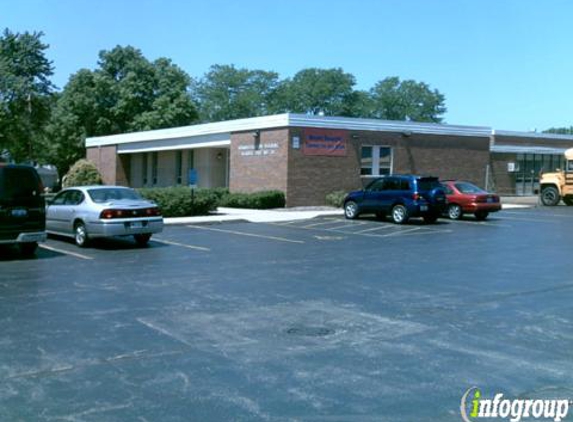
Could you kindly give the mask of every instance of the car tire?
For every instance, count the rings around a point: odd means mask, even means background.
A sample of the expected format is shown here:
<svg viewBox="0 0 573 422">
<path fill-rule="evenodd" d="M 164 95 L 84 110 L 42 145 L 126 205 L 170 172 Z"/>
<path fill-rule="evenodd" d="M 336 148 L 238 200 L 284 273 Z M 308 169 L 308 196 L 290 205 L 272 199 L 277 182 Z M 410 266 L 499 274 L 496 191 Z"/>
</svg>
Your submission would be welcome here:
<svg viewBox="0 0 573 422">
<path fill-rule="evenodd" d="M 560 200 L 560 196 L 558 191 L 556 187 L 550 186 L 547 187 L 543 188 L 541 192 L 541 202 L 546 206 L 556 206 L 559 202 Z"/>
<path fill-rule="evenodd" d="M 477 221 L 482 221 L 486 220 L 489 214 L 489 212 L 485 211 L 479 211 L 474 214 Z"/>
<path fill-rule="evenodd" d="M 87 230 L 84 223 L 82 222 L 77 222 L 74 226 L 74 240 L 77 246 L 82 247 L 87 247 L 89 243 L 89 238 Z"/>
<path fill-rule="evenodd" d="M 344 205 L 344 210 L 345 218 L 350 219 L 355 219 L 358 217 L 359 211 L 358 205 L 356 202 L 352 201 L 347 201 Z"/>
<path fill-rule="evenodd" d="M 409 217 L 407 208 L 403 205 L 398 204 L 393 207 L 391 211 L 391 217 L 392 221 L 396 224 L 404 224 L 408 221 Z"/>
<path fill-rule="evenodd" d="M 430 214 L 423 216 L 423 219 L 426 224 L 431 224 L 436 223 L 436 222 L 438 219 L 438 215 L 436 214 Z"/>
<path fill-rule="evenodd" d="M 463 215 L 463 211 L 461 206 L 457 204 L 450 204 L 448 207 L 447 213 L 449 218 L 453 220 L 457 220 L 461 219 Z"/>
<path fill-rule="evenodd" d="M 25 256 L 26 257 L 30 257 L 34 255 L 36 251 L 38 246 L 38 242 L 25 242 L 27 243 L 23 243 L 19 244 L 19 248 L 21 255 Z"/>
<path fill-rule="evenodd" d="M 571 197 L 565 197 L 564 196 L 563 201 L 567 206 L 573 206 L 573 198 Z"/>
<path fill-rule="evenodd" d="M 137 245 L 142 247 L 147 246 L 152 235 L 150 234 L 137 234 L 133 236 L 135 237 L 134 238 L 137 244 Z"/>
</svg>

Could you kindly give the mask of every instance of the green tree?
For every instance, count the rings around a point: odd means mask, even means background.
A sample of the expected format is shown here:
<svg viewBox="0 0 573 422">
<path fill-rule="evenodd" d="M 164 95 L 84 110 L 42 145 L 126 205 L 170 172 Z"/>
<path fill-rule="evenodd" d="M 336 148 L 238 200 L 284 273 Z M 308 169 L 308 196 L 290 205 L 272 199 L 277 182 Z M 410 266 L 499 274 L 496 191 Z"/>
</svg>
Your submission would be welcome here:
<svg viewBox="0 0 573 422">
<path fill-rule="evenodd" d="M 193 89 L 194 96 L 199 103 L 201 120 L 208 122 L 260 116 L 272 113 L 270 106 L 279 82 L 278 73 L 260 70 L 238 69 L 232 65 L 213 65 L 210 69 L 195 85 Z"/>
<path fill-rule="evenodd" d="M 561 134 L 564 135 L 573 135 L 573 126 L 569 126 L 571 127 L 561 127 L 557 128 L 553 127 L 543 131 L 543 133 Z"/>
<path fill-rule="evenodd" d="M 348 116 L 353 116 L 357 95 L 353 88 L 356 82 L 353 75 L 345 72 L 340 68 L 327 69 L 310 68 L 299 71 L 292 79 L 287 79 L 282 82 L 275 96 L 273 107 L 274 112 L 288 112 L 297 113 Z"/>
<path fill-rule="evenodd" d="M 189 92 L 191 78 L 182 70 L 164 57 L 151 62 L 144 57 L 140 50 L 130 46 L 124 47 L 118 46 L 111 50 L 100 52 L 97 70 L 82 69 L 73 75 L 58 98 L 48 130 L 50 142 L 49 155 L 52 163 L 56 165 L 62 174 L 66 172 L 71 164 L 85 155 L 84 142 L 86 137 L 106 135 L 187 125 L 197 120 L 197 110 Z"/>
<path fill-rule="evenodd" d="M 45 125 L 49 118 L 54 87 L 49 78 L 53 72 L 52 63 L 45 57 L 45 50 L 49 47 L 40 40 L 43 36 L 43 32 L 34 32 L 14 33 L 6 29 L 0 37 L 0 151 L 7 150 L 16 161 L 36 160 L 42 152 L 40 146 Z"/>
<path fill-rule="evenodd" d="M 370 90 L 369 94 L 370 100 L 366 106 L 366 110 L 361 111 L 366 115 L 361 117 L 368 117 L 391 120 L 408 120 L 422 122 L 433 122 L 438 123 L 442 122 L 442 115 L 446 112 L 445 101 L 445 97 L 437 90 L 433 90 L 425 83 L 412 80 L 406 80 L 402 81 L 397 77 L 389 77 L 380 81 Z"/>
</svg>

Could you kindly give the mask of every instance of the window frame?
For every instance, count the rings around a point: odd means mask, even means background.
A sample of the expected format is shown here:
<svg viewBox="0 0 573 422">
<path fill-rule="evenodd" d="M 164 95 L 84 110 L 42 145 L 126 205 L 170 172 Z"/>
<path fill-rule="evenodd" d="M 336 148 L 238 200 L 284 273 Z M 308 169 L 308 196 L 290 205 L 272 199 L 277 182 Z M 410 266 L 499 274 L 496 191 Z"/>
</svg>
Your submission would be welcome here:
<svg viewBox="0 0 573 422">
<path fill-rule="evenodd" d="M 362 144 L 360 147 L 360 155 L 359 170 L 361 178 L 371 178 L 378 177 L 389 176 L 393 174 L 394 155 L 394 148 L 389 145 L 382 145 Z M 362 169 L 367 167 L 362 167 L 362 148 L 372 148 L 370 174 L 362 174 Z M 380 150 L 387 148 L 390 152 L 390 162 L 388 168 L 389 172 L 386 174 L 381 174 L 380 171 L 381 166 L 380 155 Z"/>
</svg>

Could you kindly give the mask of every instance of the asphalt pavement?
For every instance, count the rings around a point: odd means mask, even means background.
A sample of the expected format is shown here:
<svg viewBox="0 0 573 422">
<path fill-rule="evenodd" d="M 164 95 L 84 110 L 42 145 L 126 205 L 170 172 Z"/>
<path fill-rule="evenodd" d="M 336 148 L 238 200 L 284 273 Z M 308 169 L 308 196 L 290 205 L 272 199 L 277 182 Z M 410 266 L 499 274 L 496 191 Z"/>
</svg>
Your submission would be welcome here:
<svg viewBox="0 0 573 422">
<path fill-rule="evenodd" d="M 210 422 L 233 421 L 460 421 L 460 398 L 469 387 L 478 386 L 485 396 L 500 392 L 509 397 L 573 398 L 573 333 L 573 282 L 571 276 L 573 209 L 568 207 L 505 210 L 480 223 L 469 217 L 459 222 L 444 220 L 430 226 L 416 220 L 403 227 L 366 217 L 352 222 L 337 216 L 263 223 L 188 224 L 168 227 L 144 249 L 129 240 L 105 240 L 81 250 L 63 238 L 52 238 L 40 248 L 35 259 L 21 259 L 11 250 L 0 251 L 0 421 Z"/>
</svg>

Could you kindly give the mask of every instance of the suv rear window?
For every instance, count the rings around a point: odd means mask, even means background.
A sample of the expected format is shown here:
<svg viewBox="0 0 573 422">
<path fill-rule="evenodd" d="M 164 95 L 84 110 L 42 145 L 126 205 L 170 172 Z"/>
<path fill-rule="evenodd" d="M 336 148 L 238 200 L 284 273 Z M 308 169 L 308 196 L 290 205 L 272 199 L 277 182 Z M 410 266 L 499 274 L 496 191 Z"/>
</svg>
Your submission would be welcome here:
<svg viewBox="0 0 573 422">
<path fill-rule="evenodd" d="M 14 167 L 2 167 L 0 170 L 0 199 L 10 199 L 34 196 L 40 194 L 39 189 L 40 189 L 39 182 L 34 170 L 32 168 Z"/>
<path fill-rule="evenodd" d="M 442 188 L 442 186 L 437 178 L 422 178 L 417 180 L 417 184 L 419 192 L 420 191 L 430 191 L 437 188 Z"/>
</svg>

